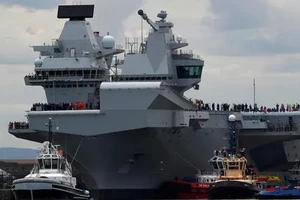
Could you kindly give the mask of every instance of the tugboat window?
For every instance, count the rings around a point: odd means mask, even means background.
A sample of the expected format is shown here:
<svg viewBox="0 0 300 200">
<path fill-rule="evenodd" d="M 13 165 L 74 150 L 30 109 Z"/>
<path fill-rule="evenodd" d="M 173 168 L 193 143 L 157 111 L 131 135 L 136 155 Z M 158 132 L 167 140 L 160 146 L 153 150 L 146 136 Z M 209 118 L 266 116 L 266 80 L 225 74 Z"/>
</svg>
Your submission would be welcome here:
<svg viewBox="0 0 300 200">
<path fill-rule="evenodd" d="M 58 160 L 57 159 L 53 159 L 52 162 L 52 169 L 57 169 L 58 167 Z"/>
<path fill-rule="evenodd" d="M 223 169 L 223 165 L 222 162 L 219 161 L 218 164 L 219 168 L 222 169 Z"/>
<path fill-rule="evenodd" d="M 42 159 L 38 159 L 38 165 L 40 169 L 43 169 L 44 168 L 43 164 L 43 160 Z"/>
<path fill-rule="evenodd" d="M 211 163 L 214 169 L 218 169 L 218 165 L 216 161 L 215 161 L 211 162 Z"/>
<path fill-rule="evenodd" d="M 51 160 L 49 159 L 45 159 L 44 162 L 45 169 L 51 169 Z"/>
<path fill-rule="evenodd" d="M 231 170 L 238 170 L 239 169 L 239 165 L 238 162 L 228 162 L 228 169 Z"/>
<path fill-rule="evenodd" d="M 240 164 L 240 169 L 243 169 L 244 167 L 244 163 L 242 161 Z"/>
<path fill-rule="evenodd" d="M 177 66 L 177 75 L 178 79 L 196 79 L 200 78 L 202 73 L 202 68 L 204 67 L 200 66 Z"/>
<path fill-rule="evenodd" d="M 65 170 L 65 163 L 66 162 L 62 161 L 61 166 L 61 170 Z"/>
</svg>

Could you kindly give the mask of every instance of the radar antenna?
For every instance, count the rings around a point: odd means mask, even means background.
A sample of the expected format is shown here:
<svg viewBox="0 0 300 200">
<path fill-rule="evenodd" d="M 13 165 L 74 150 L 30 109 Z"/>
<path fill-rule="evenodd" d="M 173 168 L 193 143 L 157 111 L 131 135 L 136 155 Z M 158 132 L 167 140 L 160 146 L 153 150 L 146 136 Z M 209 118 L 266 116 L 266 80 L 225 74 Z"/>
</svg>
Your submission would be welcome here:
<svg viewBox="0 0 300 200">
<path fill-rule="evenodd" d="M 137 52 L 138 47 L 139 43 L 138 44 L 138 39 L 139 38 L 135 37 L 134 36 L 133 41 L 129 41 L 131 40 L 129 38 L 125 38 L 125 47 L 128 51 L 129 49 L 129 54 L 133 54 Z"/>
<path fill-rule="evenodd" d="M 151 20 L 149 19 L 146 13 L 145 14 L 143 10 L 139 10 L 138 13 L 142 18 L 144 20 L 155 30 L 153 31 L 158 31 L 159 29 L 155 23 Z"/>
<path fill-rule="evenodd" d="M 164 22 L 167 16 L 167 12 L 166 11 L 162 11 L 156 15 L 158 16 L 157 17 L 162 19 L 160 20 Z"/>
</svg>

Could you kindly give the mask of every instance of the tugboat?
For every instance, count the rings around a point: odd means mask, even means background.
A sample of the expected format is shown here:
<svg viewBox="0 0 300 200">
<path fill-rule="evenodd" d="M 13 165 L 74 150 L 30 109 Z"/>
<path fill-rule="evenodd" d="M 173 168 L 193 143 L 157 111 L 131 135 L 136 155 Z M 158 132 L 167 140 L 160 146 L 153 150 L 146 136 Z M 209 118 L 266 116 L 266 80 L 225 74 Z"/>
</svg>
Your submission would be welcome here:
<svg viewBox="0 0 300 200">
<path fill-rule="evenodd" d="M 281 181 L 279 177 L 277 176 L 259 176 L 257 177 L 256 177 L 258 181 L 257 180 L 256 185 L 262 192 L 262 190 L 267 191 L 271 191 L 275 190 L 275 187 L 281 185 Z"/>
<path fill-rule="evenodd" d="M 223 169 L 218 177 L 215 182 L 211 184 L 208 190 L 208 199 L 225 199 L 232 198 L 236 199 L 243 198 L 253 198 L 259 192 L 257 187 L 255 183 L 257 182 L 256 176 L 253 171 L 247 168 L 247 160 L 245 157 L 245 149 L 242 149 L 236 152 L 236 147 L 235 128 L 236 117 L 234 115 L 230 115 L 228 120 L 231 124 L 231 128 L 229 142 L 229 148 L 222 151 L 223 156 L 222 163 Z"/>
<path fill-rule="evenodd" d="M 300 165 L 299 160 L 296 160 L 295 164 L 293 168 L 288 170 L 291 172 L 291 176 L 289 180 L 289 185 L 286 187 L 280 188 L 282 187 L 277 186 L 272 190 L 264 190 L 258 193 L 257 198 L 260 199 L 300 199 L 300 188 L 296 185 L 299 183 L 300 177 Z"/>
<path fill-rule="evenodd" d="M 174 180 L 164 182 L 159 189 L 159 193 L 158 198 L 169 199 L 208 199 L 208 191 L 211 184 L 215 183 L 220 174 L 223 170 L 224 149 L 220 151 L 214 150 L 214 156 L 208 162 L 212 165 L 213 171 L 211 172 L 204 172 L 200 170 L 198 172 L 194 178 L 187 177 L 182 180 L 178 180 L 176 177 Z"/>
<path fill-rule="evenodd" d="M 210 188 L 210 184 L 214 183 L 219 176 L 220 172 L 223 168 L 222 158 L 220 152 L 215 150 L 214 157 L 209 160 L 209 162 L 212 166 L 213 170 L 212 172 L 206 172 L 199 170 L 194 178 L 187 177 L 182 180 L 178 180 L 176 177 L 174 180 L 164 182 L 159 189 L 159 193 L 158 198 L 167 199 L 208 199 L 208 189 Z"/>
<path fill-rule="evenodd" d="M 50 117 L 49 119 L 49 141 L 44 142 L 39 156 L 37 159 L 36 163 L 31 171 L 31 173 L 24 178 L 15 180 L 13 182 L 12 189 L 16 200 L 21 199 L 19 200 L 48 199 L 91 199 L 89 191 L 76 188 L 76 178 L 72 176 L 72 169 L 70 164 L 62 154 L 62 150 L 59 150 L 58 145 L 54 146 L 51 141 L 52 141 L 52 122 Z"/>
<path fill-rule="evenodd" d="M 199 171 L 197 175 L 193 178 L 187 177 L 181 180 L 177 178 L 173 179 L 175 180 L 165 181 L 159 188 L 159 192 L 157 196 L 157 199 L 207 199 L 208 197 L 207 192 L 211 183 L 215 181 L 217 177 L 217 174 L 211 173 L 204 173 L 200 171 Z"/>
</svg>

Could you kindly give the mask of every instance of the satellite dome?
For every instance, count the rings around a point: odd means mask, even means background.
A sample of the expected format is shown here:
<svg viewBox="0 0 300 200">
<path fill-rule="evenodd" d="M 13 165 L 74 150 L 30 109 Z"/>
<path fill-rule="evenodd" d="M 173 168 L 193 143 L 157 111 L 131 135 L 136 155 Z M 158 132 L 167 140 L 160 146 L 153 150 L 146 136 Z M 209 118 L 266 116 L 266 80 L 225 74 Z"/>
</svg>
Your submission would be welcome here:
<svg viewBox="0 0 300 200">
<path fill-rule="evenodd" d="M 115 44 L 115 40 L 114 37 L 111 36 L 111 35 L 107 35 L 103 37 L 102 40 L 102 45 L 104 49 L 110 49 L 114 48 Z"/>
<path fill-rule="evenodd" d="M 39 58 L 35 60 L 34 63 L 35 67 L 41 67 L 43 63 L 43 61 Z"/>
<path fill-rule="evenodd" d="M 176 39 L 178 42 L 181 42 L 183 39 L 181 35 L 178 35 Z"/>
<path fill-rule="evenodd" d="M 231 114 L 228 118 L 229 121 L 234 122 L 236 120 L 236 116 L 232 114 L 232 116 Z"/>
</svg>

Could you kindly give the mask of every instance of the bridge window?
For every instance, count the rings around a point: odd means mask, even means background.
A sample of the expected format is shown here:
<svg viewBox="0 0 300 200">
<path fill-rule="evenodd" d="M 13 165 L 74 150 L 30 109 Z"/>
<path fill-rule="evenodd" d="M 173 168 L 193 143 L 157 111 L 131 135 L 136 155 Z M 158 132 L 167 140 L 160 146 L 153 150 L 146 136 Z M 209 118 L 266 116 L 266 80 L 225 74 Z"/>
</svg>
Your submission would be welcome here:
<svg viewBox="0 0 300 200">
<path fill-rule="evenodd" d="M 201 78 L 203 66 L 177 66 L 177 75 L 178 79 L 197 79 Z"/>
<path fill-rule="evenodd" d="M 50 71 L 48 72 L 49 76 L 55 76 L 55 72 L 54 71 Z"/>
</svg>

